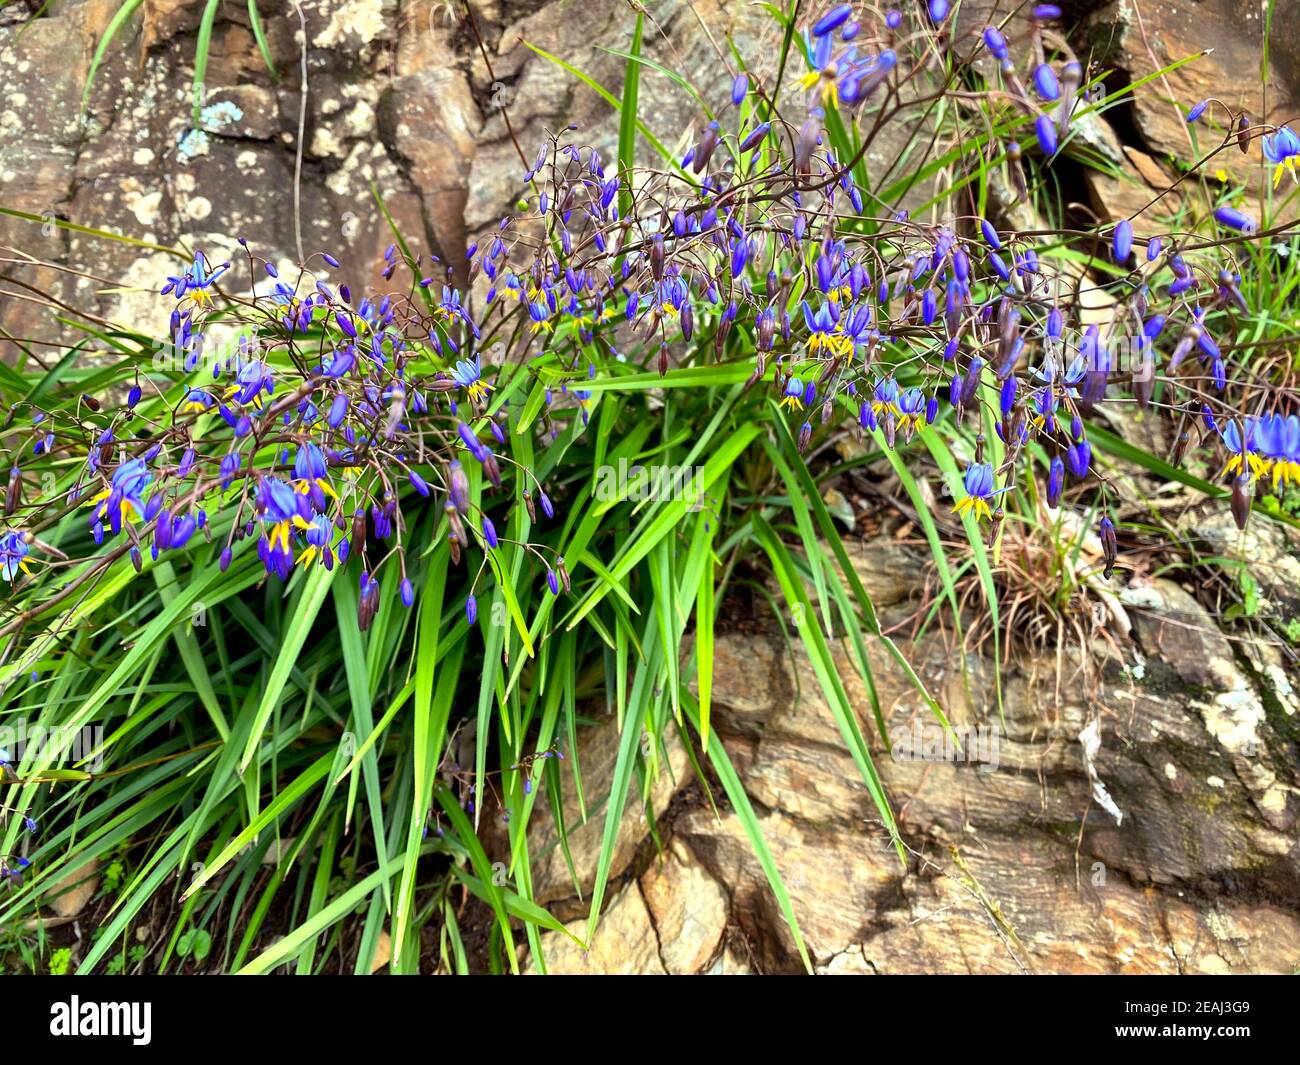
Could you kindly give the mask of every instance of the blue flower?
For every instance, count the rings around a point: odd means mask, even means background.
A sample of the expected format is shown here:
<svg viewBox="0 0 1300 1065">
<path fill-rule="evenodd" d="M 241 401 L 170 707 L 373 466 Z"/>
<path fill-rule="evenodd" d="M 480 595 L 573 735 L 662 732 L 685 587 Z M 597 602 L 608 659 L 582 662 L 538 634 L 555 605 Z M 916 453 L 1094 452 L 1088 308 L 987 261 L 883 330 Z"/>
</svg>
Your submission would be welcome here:
<svg viewBox="0 0 1300 1065">
<path fill-rule="evenodd" d="M 309 530 L 312 526 L 308 518 L 312 517 L 307 501 L 286 482 L 277 478 L 267 477 L 262 482 L 258 496 L 258 504 L 261 518 L 264 524 L 264 533 L 259 542 L 259 553 L 268 571 L 285 578 L 292 568 L 293 560 L 291 541 L 291 530 Z"/>
<path fill-rule="evenodd" d="M 19 571 L 30 574 L 30 569 L 26 560 L 30 552 L 30 548 L 22 532 L 10 531 L 0 535 L 0 577 L 11 583 Z"/>
<path fill-rule="evenodd" d="M 811 69 L 800 79 L 799 86 L 806 90 L 817 90 L 824 104 L 832 107 L 838 104 L 842 79 L 852 70 L 852 48 L 837 60 L 833 53 L 835 41 L 833 34 L 828 32 L 816 38 L 815 44 L 805 32 L 805 44 L 811 60 Z"/>
<path fill-rule="evenodd" d="M 145 511 L 143 493 L 153 479 L 143 459 L 132 459 L 119 466 L 110 478 L 110 485 L 91 498 L 88 504 L 96 507 L 92 517 L 92 524 L 101 524 L 107 519 L 114 534 L 121 532 L 122 521 L 132 522 Z"/>
<path fill-rule="evenodd" d="M 893 416 L 899 414 L 899 408 L 897 404 L 899 393 L 897 382 L 891 377 L 878 381 L 874 387 L 871 408 L 873 415 L 878 419 L 888 416 Z"/>
<path fill-rule="evenodd" d="M 233 397 L 241 405 L 252 404 L 260 408 L 262 404 L 261 394 L 264 390 L 268 395 L 274 392 L 273 376 L 269 367 L 264 361 L 254 359 L 243 363 L 236 372 L 236 383 L 227 390 L 227 398 Z"/>
<path fill-rule="evenodd" d="M 160 294 L 173 293 L 178 301 L 188 298 L 194 304 L 200 307 L 207 307 L 214 301 L 210 290 L 215 282 L 230 266 L 229 261 L 214 269 L 210 267 L 203 252 L 199 251 L 195 255 L 192 264 L 184 273 L 178 276 L 169 276 Z"/>
<path fill-rule="evenodd" d="M 192 389 L 187 394 L 183 402 L 182 409 L 187 412 L 196 413 L 202 413 L 208 411 L 216 401 L 208 392 L 200 389 Z"/>
<path fill-rule="evenodd" d="M 1269 459 L 1257 449 L 1256 419 L 1247 416 L 1240 421 L 1227 421 L 1219 426 L 1219 434 L 1230 456 L 1220 476 L 1249 474 L 1255 477 L 1267 474 L 1270 467 Z"/>
<path fill-rule="evenodd" d="M 1270 414 L 1260 417 L 1255 424 L 1255 436 L 1259 451 L 1271 466 L 1274 491 L 1282 485 L 1293 484 L 1300 485 L 1300 417 L 1293 415 Z"/>
<path fill-rule="evenodd" d="M 788 379 L 781 399 L 779 403 L 780 407 L 786 407 L 796 410 L 801 410 L 803 406 L 804 385 L 800 378 L 792 376 Z"/>
<path fill-rule="evenodd" d="M 993 467 L 987 463 L 972 463 L 967 467 L 963 479 L 963 484 L 967 495 L 952 508 L 959 515 L 963 515 L 968 511 L 973 512 L 977 519 L 991 517 L 989 501 L 996 494 L 993 489 Z"/>
<path fill-rule="evenodd" d="M 826 303 L 814 313 L 805 300 L 802 305 L 804 318 L 810 334 L 807 344 L 810 353 L 815 354 L 821 350 L 825 350 L 834 355 L 842 356 L 852 354 L 853 343 L 839 331 L 840 314 L 837 305 L 832 301 Z"/>
<path fill-rule="evenodd" d="M 328 470 L 325 457 L 319 446 L 309 441 L 299 447 L 294 463 L 294 484 L 299 492 L 313 497 L 313 503 L 317 511 L 325 510 L 327 496 L 337 499 L 337 495 L 329 480 Z"/>
<path fill-rule="evenodd" d="M 475 404 L 480 404 L 484 401 L 492 387 L 482 380 L 480 362 L 477 358 L 458 361 L 451 371 L 451 375 L 456 382 L 467 390 L 469 400 Z"/>
<path fill-rule="evenodd" d="M 1293 180 L 1297 180 L 1296 167 L 1300 154 L 1300 137 L 1288 126 L 1282 126 L 1273 133 L 1263 138 L 1263 155 L 1268 162 L 1275 164 L 1273 183 L 1275 189 L 1280 182 L 1284 171 L 1290 170 Z"/>
<path fill-rule="evenodd" d="M 334 558 L 331 543 L 335 530 L 332 522 L 326 514 L 317 514 L 302 534 L 308 545 L 298 557 L 297 563 L 305 567 L 311 565 L 318 555 L 328 570 L 333 567 Z"/>
<path fill-rule="evenodd" d="M 926 398 L 923 392 L 918 388 L 911 388 L 900 394 L 897 401 L 898 421 L 899 427 L 906 435 L 926 425 Z"/>
</svg>

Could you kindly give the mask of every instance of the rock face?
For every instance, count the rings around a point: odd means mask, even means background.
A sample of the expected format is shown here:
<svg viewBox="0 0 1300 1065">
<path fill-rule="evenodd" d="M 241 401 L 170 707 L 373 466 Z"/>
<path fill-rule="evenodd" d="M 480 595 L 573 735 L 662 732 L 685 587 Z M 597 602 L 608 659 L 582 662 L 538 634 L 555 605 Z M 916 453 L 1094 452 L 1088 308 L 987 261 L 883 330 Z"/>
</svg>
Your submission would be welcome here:
<svg viewBox="0 0 1300 1065">
<path fill-rule="evenodd" d="M 1132 119 L 1140 136 L 1154 153 L 1188 160 L 1193 144 L 1184 116 L 1192 104 L 1204 99 L 1216 99 L 1236 111 L 1244 111 L 1253 119 L 1280 123 L 1295 119 L 1300 98 L 1295 33 L 1278 31 L 1278 27 L 1293 26 L 1300 15 L 1300 4 L 1286 0 L 1273 5 L 1273 53 L 1265 99 L 1258 76 L 1264 49 L 1264 8 L 1247 8 L 1230 0 L 1194 0 L 1189 4 L 1164 0 L 1116 0 L 1090 16 L 1090 33 L 1099 50 L 1097 60 L 1105 66 L 1117 68 L 1129 83 L 1211 48 L 1210 53 L 1162 76 L 1163 91 L 1132 98 Z M 1248 159 L 1233 149 L 1216 158 L 1216 164 L 1245 179 L 1258 176 L 1258 156 Z M 1219 138 L 1199 129 L 1203 149 L 1216 146 Z M 1225 127 L 1229 118 L 1219 106 L 1215 115 L 1219 128 Z"/>
<path fill-rule="evenodd" d="M 394 0 L 303 0 L 301 26 L 290 7 L 261 14 L 276 75 L 268 71 L 242 4 L 218 8 L 196 126 L 192 77 L 202 0 L 150 1 L 120 27 L 91 81 L 94 49 L 118 6 L 117 0 L 55 0 L 24 28 L 39 4 L 23 0 L 0 10 L 0 203 L 33 216 L 32 222 L 0 216 L 0 245 L 19 247 L 48 265 L 0 266 L 0 273 L 140 330 L 165 331 L 167 306 L 150 295 L 178 262 L 164 248 L 200 248 L 217 261 L 234 256 L 236 237 L 245 236 L 269 259 L 286 265 L 303 253 L 332 252 L 354 279 L 370 278 L 392 236 L 377 195 L 401 231 L 461 278 L 469 241 L 508 211 L 522 190 L 521 176 L 549 133 L 573 122 L 608 161 L 616 155 L 618 115 L 604 98 L 536 49 L 558 56 L 618 96 L 632 24 L 623 0 L 475 0 L 472 26 L 460 22 L 449 4 Z M 646 6 L 645 56 L 668 69 L 689 69 L 701 90 L 720 97 L 731 77 L 717 44 L 729 37 L 754 61 L 760 78 L 773 51 L 771 20 L 740 0 L 705 0 L 691 8 L 671 0 Z M 648 128 L 673 137 L 667 148 L 680 154 L 700 109 L 692 96 L 665 75 L 644 68 L 641 113 Z M 48 314 L 28 300 L 5 300 L 0 324 L 21 337 L 56 339 Z M 153 249 L 69 231 L 53 224 L 61 218 L 160 247 Z M 109 286 L 56 267 L 61 264 L 138 287 L 139 292 L 94 295 Z M 301 145 L 299 128 L 304 60 L 307 92 Z M 638 147 L 647 163 L 658 157 L 644 138 Z M 301 191 L 296 211 L 291 191 L 300 170 Z"/>
<path fill-rule="evenodd" d="M 1133 632 L 1119 659 L 1106 649 L 1027 658 L 1004 670 L 1005 729 L 997 714 L 991 662 L 927 638 L 904 649 L 965 740 L 964 759 L 949 747 L 908 681 L 881 655 L 872 654 L 875 683 L 894 745 L 892 757 L 873 735 L 873 755 L 902 831 L 904 859 L 892 848 L 806 661 L 790 655 L 777 635 L 728 635 L 717 643 L 714 699 L 716 730 L 736 768 L 786 888 L 813 966 L 820 972 L 1178 973 L 1291 972 L 1300 964 L 1300 746 L 1300 703 L 1271 649 L 1232 643 L 1193 595 L 1170 581 L 1132 583 L 1121 596 Z M 631 808 L 625 818 L 608 908 L 587 955 L 557 933 L 541 937 L 551 972 L 683 972 L 801 972 L 798 950 L 738 816 L 710 777 L 716 812 L 693 777 L 674 787 L 652 787 L 658 846 Z M 535 886 L 556 911 L 581 914 L 569 928 L 582 939 L 586 912 L 565 872 L 546 865 Z M 837 661 L 865 733 L 872 729 L 868 697 L 846 653 Z M 612 722 L 592 729 L 582 745 L 597 758 L 617 742 Z M 902 577 L 881 588 L 907 612 Z M 1105 810 L 1087 769 L 1090 763 L 1118 818 Z M 1100 744 L 1087 752 L 1080 735 L 1092 725 Z M 863 574 L 876 570 L 870 546 L 863 553 Z"/>
</svg>

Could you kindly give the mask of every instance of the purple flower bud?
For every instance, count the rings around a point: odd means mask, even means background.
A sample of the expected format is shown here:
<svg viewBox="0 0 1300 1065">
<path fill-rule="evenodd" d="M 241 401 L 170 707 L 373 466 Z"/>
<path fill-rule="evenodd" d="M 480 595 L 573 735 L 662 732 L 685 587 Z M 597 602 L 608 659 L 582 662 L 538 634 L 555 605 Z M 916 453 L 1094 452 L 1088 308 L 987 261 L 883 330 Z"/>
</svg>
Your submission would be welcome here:
<svg viewBox="0 0 1300 1065">
<path fill-rule="evenodd" d="M 349 400 L 347 396 L 340 393 L 333 398 L 327 417 L 327 422 L 331 428 L 338 428 L 346 416 L 349 405 Z"/>
<path fill-rule="evenodd" d="M 1035 125 L 1036 133 L 1039 144 L 1044 154 L 1050 157 L 1056 153 L 1058 146 L 1056 126 L 1051 117 L 1046 114 L 1040 114 L 1036 120 Z"/>
<path fill-rule="evenodd" d="M 1008 55 L 1007 43 L 1005 37 L 997 27 L 989 26 L 983 32 L 984 41 L 990 52 L 999 60 L 1006 59 Z"/>
<path fill-rule="evenodd" d="M 812 31 L 813 37 L 821 37 L 834 31 L 846 22 L 852 16 L 852 5 L 845 3 L 835 7 L 814 24 Z"/>
<path fill-rule="evenodd" d="M 1112 244 L 1112 253 L 1116 262 L 1121 265 L 1127 263 L 1132 249 L 1133 238 L 1132 223 L 1127 219 L 1121 219 L 1116 225 L 1113 233 Z"/>
<path fill-rule="evenodd" d="M 428 497 L 430 493 L 429 487 L 420 474 L 413 470 L 408 470 L 408 478 L 412 486 L 424 497 Z"/>
<path fill-rule="evenodd" d="M 1248 235 L 1253 234 L 1257 229 L 1257 223 L 1251 217 L 1236 209 L 1228 206 L 1221 206 L 1214 211 L 1214 216 L 1221 224 Z"/>
<path fill-rule="evenodd" d="M 482 445 L 473 431 L 466 423 L 462 422 L 458 426 L 458 432 L 466 446 L 476 458 L 481 459 L 483 452 Z"/>
<path fill-rule="evenodd" d="M 1250 514 L 1251 502 L 1250 490 L 1251 480 L 1248 475 L 1243 474 L 1234 480 L 1232 488 L 1230 507 L 1235 523 L 1240 531 L 1244 531 Z"/>
<path fill-rule="evenodd" d="M 1014 406 L 1018 390 L 1018 379 L 1012 374 L 1004 381 L 1000 391 L 1000 408 L 1004 417 L 1008 416 Z"/>
<path fill-rule="evenodd" d="M 488 547 L 494 549 L 499 546 L 499 540 L 494 526 L 490 518 L 484 515 L 482 522 L 482 532 L 486 543 Z"/>
<path fill-rule="evenodd" d="M 409 579 L 403 578 L 399 586 L 399 592 L 402 603 L 405 607 L 409 608 L 413 605 L 414 599 L 414 594 L 413 587 Z"/>
<path fill-rule="evenodd" d="M 1064 482 L 1064 464 L 1059 456 L 1054 456 L 1050 463 L 1047 490 L 1047 504 L 1052 509 L 1058 509 L 1061 498 Z"/>
<path fill-rule="evenodd" d="M 1188 124 L 1194 124 L 1204 113 L 1209 105 L 1209 100 L 1202 100 L 1191 107 L 1186 116 L 1186 120 Z"/>
<path fill-rule="evenodd" d="M 477 615 L 477 604 L 474 595 L 470 593 L 467 597 L 465 605 L 465 613 L 468 625 L 474 625 Z"/>
<path fill-rule="evenodd" d="M 748 152 L 758 145 L 771 129 L 771 122 L 764 122 L 757 127 L 746 136 L 739 146 L 739 151 L 742 153 Z"/>
<path fill-rule="evenodd" d="M 1075 444 L 1068 449 L 1066 457 L 1071 474 L 1077 478 L 1082 478 L 1086 476 L 1090 467 L 1091 445 L 1085 440 Z"/>
<path fill-rule="evenodd" d="M 1052 67 L 1046 63 L 1041 63 L 1034 69 L 1033 78 L 1034 86 L 1040 97 L 1046 101 L 1050 102 L 1058 100 L 1061 94 L 1059 81 Z"/>
<path fill-rule="evenodd" d="M 732 88 L 731 97 L 733 104 L 738 106 L 744 99 L 748 92 L 749 78 L 746 73 L 741 73 L 734 79 Z"/>
</svg>

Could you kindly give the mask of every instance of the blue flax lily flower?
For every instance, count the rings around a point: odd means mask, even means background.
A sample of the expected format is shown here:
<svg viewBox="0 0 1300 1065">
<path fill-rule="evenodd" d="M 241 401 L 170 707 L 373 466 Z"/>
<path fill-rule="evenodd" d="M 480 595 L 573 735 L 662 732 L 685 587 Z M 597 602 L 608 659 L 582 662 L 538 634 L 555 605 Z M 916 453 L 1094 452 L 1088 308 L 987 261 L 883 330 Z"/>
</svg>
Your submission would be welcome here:
<svg viewBox="0 0 1300 1065">
<path fill-rule="evenodd" d="M 898 412 L 898 425 L 905 435 L 921 428 L 927 423 L 927 406 L 925 394 L 918 388 L 910 388 L 899 395 L 896 408 Z"/>
<path fill-rule="evenodd" d="M 828 32 L 816 38 L 815 43 L 805 30 L 805 43 L 812 62 L 812 69 L 801 78 L 799 84 L 802 89 L 818 92 L 823 104 L 832 107 L 838 106 L 842 87 L 854 71 L 853 55 L 855 50 L 850 48 L 838 58 L 833 55 L 835 43 L 834 35 Z"/>
<path fill-rule="evenodd" d="M 899 390 L 897 383 L 893 378 L 886 378 L 876 383 L 874 387 L 874 397 L 871 405 L 872 413 L 878 420 L 884 417 L 900 413 L 898 404 Z"/>
<path fill-rule="evenodd" d="M 674 317 L 680 314 L 689 294 L 688 285 L 678 276 L 670 276 L 657 283 L 655 298 L 659 306 L 661 314 L 667 317 Z"/>
<path fill-rule="evenodd" d="M 1274 491 L 1281 485 L 1300 484 L 1300 416 L 1292 415 L 1270 414 L 1257 419 L 1255 434 L 1259 449 L 1271 466 Z"/>
<path fill-rule="evenodd" d="M 89 504 L 96 507 L 91 522 L 101 525 L 106 518 L 114 535 L 121 531 L 123 519 L 130 522 L 143 513 L 145 508 L 143 493 L 153 479 L 143 459 L 132 459 L 116 468 L 110 480 L 110 485 L 91 498 Z"/>
<path fill-rule="evenodd" d="M 183 411 L 193 413 L 202 413 L 208 411 L 215 402 L 214 398 L 207 392 L 201 389 L 192 389 L 187 394 L 183 404 Z"/>
<path fill-rule="evenodd" d="M 800 378 L 792 376 L 787 382 L 784 392 L 779 405 L 800 411 L 803 406 L 804 385 Z"/>
<path fill-rule="evenodd" d="M 845 356 L 851 354 L 853 349 L 853 341 L 841 332 L 839 326 L 840 314 L 837 305 L 832 301 L 825 304 L 814 313 L 805 300 L 802 311 L 810 334 L 807 346 L 810 352 L 815 353 L 822 349 L 833 355 Z"/>
<path fill-rule="evenodd" d="M 260 409 L 262 405 L 261 393 L 265 391 L 268 395 L 273 394 L 274 388 L 273 376 L 268 365 L 261 360 L 254 359 L 244 363 L 237 369 L 236 382 L 227 389 L 227 397 L 234 397 L 240 405 L 252 404 Z"/>
<path fill-rule="evenodd" d="M 1288 126 L 1282 126 L 1272 134 L 1263 138 L 1263 153 L 1266 160 L 1275 165 L 1273 183 L 1275 189 L 1280 182 L 1284 171 L 1290 170 L 1293 180 L 1298 180 L 1296 172 L 1297 161 L 1300 160 L 1300 137 Z"/>
<path fill-rule="evenodd" d="M 310 529 L 310 504 L 286 482 L 270 476 L 263 481 L 259 492 L 258 503 L 264 527 L 263 536 L 259 542 L 258 551 L 268 571 L 284 578 L 292 570 L 293 558 L 291 540 L 291 531 Z"/>
<path fill-rule="evenodd" d="M 328 470 L 324 454 L 318 446 L 311 442 L 306 442 L 298 450 L 294 464 L 294 485 L 300 493 L 313 496 L 313 504 L 316 510 L 323 510 L 325 506 L 324 495 L 337 499 L 337 495 L 329 480 Z"/>
<path fill-rule="evenodd" d="M 210 266 L 202 251 L 196 253 L 192 265 L 180 276 L 169 276 L 160 294 L 173 293 L 179 302 L 188 296 L 191 302 L 200 307 L 206 307 L 214 301 L 211 290 L 214 283 L 231 265 L 227 262 L 213 270 Z"/>
<path fill-rule="evenodd" d="M 1256 419 L 1247 416 L 1241 422 L 1227 421 L 1219 427 L 1219 433 L 1230 456 L 1220 476 L 1232 475 L 1239 476 L 1248 473 L 1255 478 L 1268 473 L 1271 465 L 1267 457 L 1260 453 Z"/>
<path fill-rule="evenodd" d="M 22 533 L 15 531 L 9 531 L 0 536 L 0 577 L 11 583 L 20 570 L 24 573 L 31 573 L 27 560 L 30 548 Z"/>
<path fill-rule="evenodd" d="M 956 504 L 953 509 L 959 515 L 963 515 L 968 511 L 972 511 L 977 519 L 990 518 L 992 513 L 988 502 L 997 494 L 993 489 L 993 469 L 989 463 L 972 463 L 966 469 L 963 480 L 964 487 L 967 495 Z"/>
<path fill-rule="evenodd" d="M 460 360 L 451 371 L 451 375 L 456 382 L 466 389 L 471 403 L 478 404 L 484 401 L 491 390 L 491 386 L 482 379 L 479 358 Z"/>
<path fill-rule="evenodd" d="M 298 557 L 298 564 L 308 568 L 318 557 L 327 569 L 332 569 L 335 560 L 331 544 L 334 533 L 334 525 L 326 514 L 317 514 L 303 534 L 308 545 Z"/>
</svg>

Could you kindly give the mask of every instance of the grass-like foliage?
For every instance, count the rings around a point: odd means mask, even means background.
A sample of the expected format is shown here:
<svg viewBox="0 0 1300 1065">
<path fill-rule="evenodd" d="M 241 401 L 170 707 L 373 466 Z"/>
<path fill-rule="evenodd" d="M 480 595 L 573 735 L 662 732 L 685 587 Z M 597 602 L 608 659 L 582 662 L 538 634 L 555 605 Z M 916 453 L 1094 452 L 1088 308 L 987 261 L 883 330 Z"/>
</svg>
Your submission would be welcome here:
<svg viewBox="0 0 1300 1065">
<path fill-rule="evenodd" d="M 719 51 L 734 88 L 720 100 L 641 56 L 645 15 L 630 16 L 622 95 L 545 52 L 621 112 L 617 156 L 605 159 L 573 130 L 527 148 L 521 208 L 470 249 L 467 287 L 396 232 L 375 288 L 351 287 L 327 248 L 287 273 L 241 239 L 229 260 L 188 251 L 158 287 L 171 312 L 169 336 L 144 335 L 59 303 L 63 351 L 7 336 L 0 376 L 8 476 L 0 554 L 0 725 L 26 730 L 6 750 L 0 924 L 33 959 L 51 951 L 40 924 L 54 885 L 94 860 L 107 872 L 96 937 L 79 970 L 368 971 L 382 934 L 391 934 L 393 971 L 465 971 L 472 962 L 460 921 L 471 895 L 495 923 L 480 953 L 496 971 L 518 971 L 525 943 L 542 969 L 541 932 L 561 927 L 534 899 L 530 823 L 562 816 L 566 791 L 606 827 L 585 936 L 596 930 L 621 819 L 665 770 L 665 741 L 685 743 L 704 792 L 738 813 L 796 938 L 799 925 L 740 780 L 710 725 L 718 607 L 741 582 L 768 600 L 828 705 L 885 832 L 905 855 L 867 738 L 885 727 L 880 705 L 854 706 L 832 651 L 840 643 L 870 692 L 877 650 L 907 672 L 938 722 L 948 719 L 881 626 L 822 490 L 843 469 L 886 463 L 932 557 L 938 593 L 927 609 L 962 637 L 976 605 L 999 658 L 1009 639 L 1066 640 L 1072 600 L 1104 595 L 1138 529 L 1117 521 L 1128 465 L 1219 498 L 1238 520 L 1291 520 L 1289 508 L 1254 500 L 1300 482 L 1300 438 L 1287 333 L 1299 249 L 1285 174 L 1300 155 L 1300 139 L 1208 103 L 1186 101 L 1199 156 L 1182 161 L 1189 183 L 1224 150 L 1260 154 L 1265 218 L 1249 217 L 1228 188 L 1182 209 L 1160 236 L 1136 236 L 1132 223 L 1016 230 L 1006 220 L 1018 203 L 1055 218 L 1054 167 L 1088 163 L 1078 130 L 1157 80 L 1156 74 L 1108 96 L 1067 47 L 1054 6 L 957 39 L 948 3 L 936 0 L 898 14 L 850 4 L 768 6 L 781 54 L 750 71 L 742 54 Z M 698 99 L 702 119 L 680 147 L 637 116 L 649 67 Z M 1143 408 L 1176 426 L 1175 454 L 1144 453 L 1098 414 Z M 612 714 L 622 737 L 611 779 L 584 777 L 579 738 L 590 718 Z M 892 165 L 870 173 L 871 147 L 897 128 L 909 131 Z M 147 957 L 134 948 L 143 925 L 166 932 Z M 1085 314 L 1092 291 L 1111 297 L 1107 322 Z M 848 435 L 861 443 L 849 458 L 830 447 Z"/>
</svg>

